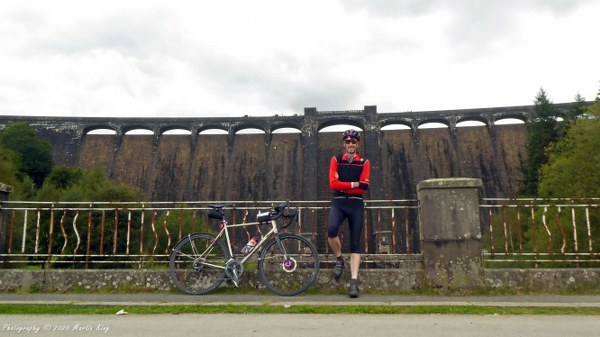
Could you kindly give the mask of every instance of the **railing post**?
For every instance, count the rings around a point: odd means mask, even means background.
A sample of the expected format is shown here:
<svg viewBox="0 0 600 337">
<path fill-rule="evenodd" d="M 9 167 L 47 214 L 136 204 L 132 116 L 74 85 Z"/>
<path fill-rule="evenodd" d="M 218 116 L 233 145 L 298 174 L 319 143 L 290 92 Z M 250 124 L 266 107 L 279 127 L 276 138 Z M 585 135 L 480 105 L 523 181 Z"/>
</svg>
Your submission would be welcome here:
<svg viewBox="0 0 600 337">
<path fill-rule="evenodd" d="M 431 179 L 419 182 L 417 186 L 417 194 L 420 204 L 420 239 L 426 278 L 430 287 L 463 288 L 472 288 L 484 286 L 484 281 L 481 234 L 479 212 L 479 191 L 483 183 L 480 179 L 460 178 L 449 178 L 447 179 Z"/>
<path fill-rule="evenodd" d="M 9 195 L 13 190 L 11 186 L 1 183 L 0 184 L 0 254 L 4 254 L 7 252 L 6 241 L 6 232 L 7 216 L 8 212 L 5 209 L 5 201 L 9 200 Z M 3 266 L 5 258 L 0 256 L 0 266 Z"/>
</svg>

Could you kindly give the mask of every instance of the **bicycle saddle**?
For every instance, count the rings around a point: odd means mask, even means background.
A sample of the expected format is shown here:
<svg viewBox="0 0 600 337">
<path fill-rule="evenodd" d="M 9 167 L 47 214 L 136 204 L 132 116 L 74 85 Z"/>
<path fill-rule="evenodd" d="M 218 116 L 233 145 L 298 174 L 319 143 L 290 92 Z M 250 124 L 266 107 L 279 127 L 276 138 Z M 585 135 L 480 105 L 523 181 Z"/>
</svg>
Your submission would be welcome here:
<svg viewBox="0 0 600 337">
<path fill-rule="evenodd" d="M 216 210 L 221 210 L 226 207 L 230 205 L 224 204 L 209 204 L 208 207 L 210 207 Z"/>
<path fill-rule="evenodd" d="M 219 220 L 223 220 L 224 216 L 223 208 L 227 207 L 229 205 L 223 204 L 213 204 L 211 205 L 207 205 L 212 208 L 208 211 L 208 217 L 214 219 Z"/>
</svg>

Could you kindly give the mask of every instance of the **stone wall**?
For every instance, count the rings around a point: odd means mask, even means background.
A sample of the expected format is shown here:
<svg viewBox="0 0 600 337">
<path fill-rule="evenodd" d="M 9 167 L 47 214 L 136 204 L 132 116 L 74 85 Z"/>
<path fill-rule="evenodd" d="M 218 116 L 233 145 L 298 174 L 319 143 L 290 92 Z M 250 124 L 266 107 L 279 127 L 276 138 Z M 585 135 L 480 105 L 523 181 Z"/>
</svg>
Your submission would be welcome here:
<svg viewBox="0 0 600 337">
<path fill-rule="evenodd" d="M 596 287 L 600 285 L 600 269 L 593 268 L 571 269 L 483 269 L 483 262 L 478 204 L 481 181 L 477 179 L 461 178 L 446 179 L 432 179 L 420 182 L 418 186 L 420 225 L 421 254 L 409 254 L 394 268 L 381 269 L 363 268 L 360 273 L 361 286 L 366 290 L 373 289 L 379 291 L 408 291 L 418 289 L 477 289 L 485 287 L 500 288 L 535 289 L 539 291 L 549 291 L 577 287 Z M 87 290 L 102 291 L 118 289 L 169 291 L 173 289 L 167 269 L 151 270 L 109 270 L 95 269 L 91 270 L 57 269 L 35 270 L 5 269 L 0 274 L 0 291 L 22 291 L 26 290 L 59 291 Z M 319 288 L 336 288 L 340 285 L 333 280 L 330 269 L 323 269 L 319 275 L 315 286 Z M 243 275 L 241 285 L 256 288 L 261 288 L 256 272 L 249 270 Z M 6 196 L 8 189 L 0 185 L 0 192 Z M 348 272 L 342 283 L 348 283 Z M 332 257 L 326 255 L 323 261 Z"/>
<path fill-rule="evenodd" d="M 170 281 L 168 270 L 35 270 L 7 269 L 0 272 L 0 292 L 27 291 L 46 291 L 57 292 L 80 291 L 177 291 Z M 561 290 L 585 287 L 589 289 L 600 287 L 600 269 L 594 268 L 585 269 L 484 269 L 485 284 L 480 287 L 531 290 L 542 292 L 553 292 Z M 417 268 L 399 268 L 395 269 L 366 269 L 361 271 L 361 286 L 367 291 L 408 291 L 432 288 L 427 284 L 424 270 Z M 322 289 L 334 289 L 340 287 L 331 277 L 331 270 L 321 270 L 315 287 Z M 263 288 L 255 271 L 245 271 L 241 281 L 241 287 Z M 348 280 L 343 280 L 341 285 L 345 288 Z"/>
</svg>

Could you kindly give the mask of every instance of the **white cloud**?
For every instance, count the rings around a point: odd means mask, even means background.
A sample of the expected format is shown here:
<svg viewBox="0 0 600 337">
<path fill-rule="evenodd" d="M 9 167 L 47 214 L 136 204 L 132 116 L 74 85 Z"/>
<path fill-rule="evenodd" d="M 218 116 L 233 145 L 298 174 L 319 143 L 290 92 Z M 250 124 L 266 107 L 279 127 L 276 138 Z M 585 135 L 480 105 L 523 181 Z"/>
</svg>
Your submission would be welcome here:
<svg viewBox="0 0 600 337">
<path fill-rule="evenodd" d="M 315 106 L 320 110 L 360 109 L 365 105 L 377 105 L 380 112 L 437 110 L 530 104 L 541 86 L 556 103 L 570 101 L 578 92 L 591 101 L 600 85 L 600 48 L 595 41 L 597 15 L 600 11 L 600 1 L 509 0 L 488 2 L 469 0 L 441 0 L 369 1 L 365 0 L 284 2 L 272 0 L 242 1 L 107 1 L 99 2 L 65 1 L 16 1 L 8 0 L 0 9 L 0 115 L 177 116 L 269 115 L 302 113 L 304 107 Z"/>
</svg>

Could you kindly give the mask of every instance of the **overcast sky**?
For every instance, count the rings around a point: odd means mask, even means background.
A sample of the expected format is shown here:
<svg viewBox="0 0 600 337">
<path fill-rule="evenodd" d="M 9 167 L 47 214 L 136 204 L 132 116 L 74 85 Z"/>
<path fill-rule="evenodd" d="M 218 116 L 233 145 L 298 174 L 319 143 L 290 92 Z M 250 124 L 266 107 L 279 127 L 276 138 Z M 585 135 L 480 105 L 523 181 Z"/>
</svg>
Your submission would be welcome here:
<svg viewBox="0 0 600 337">
<path fill-rule="evenodd" d="M 225 116 L 302 114 L 304 107 L 315 107 L 319 110 L 360 110 L 365 105 L 377 105 L 379 112 L 423 111 L 532 104 L 536 94 L 542 86 L 554 103 L 571 102 L 577 93 L 592 101 L 600 88 L 600 0 L 342 0 L 138 1 L 47 1 L 3 0 L 0 7 L 0 115 L 106 116 Z"/>
</svg>

